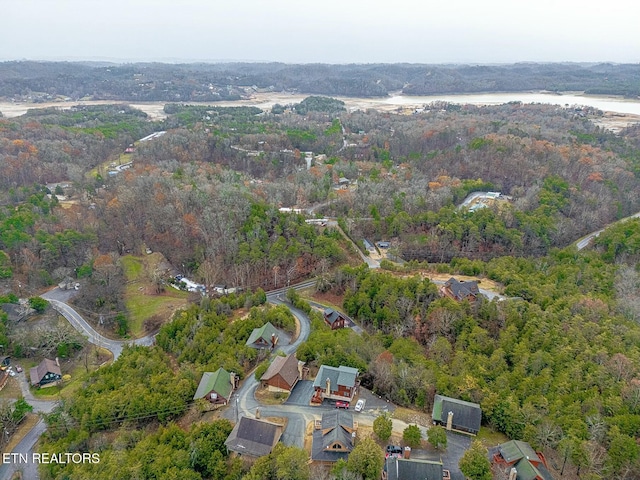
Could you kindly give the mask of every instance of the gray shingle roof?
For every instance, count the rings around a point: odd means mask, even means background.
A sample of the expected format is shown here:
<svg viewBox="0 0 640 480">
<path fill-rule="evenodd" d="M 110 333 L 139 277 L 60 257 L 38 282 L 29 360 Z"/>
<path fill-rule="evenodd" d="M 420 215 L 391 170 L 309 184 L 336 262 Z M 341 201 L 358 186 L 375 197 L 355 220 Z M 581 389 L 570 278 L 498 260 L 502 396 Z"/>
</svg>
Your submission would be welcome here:
<svg viewBox="0 0 640 480">
<path fill-rule="evenodd" d="M 312 455 L 312 459 L 316 461 L 337 461 L 341 458 L 347 459 L 348 454 L 353 448 L 353 440 L 352 433 L 354 430 L 353 415 L 349 412 L 342 410 L 329 411 L 322 414 L 321 429 L 313 431 Z M 334 444 L 344 448 L 333 448 Z"/>
<path fill-rule="evenodd" d="M 225 443 L 228 449 L 243 455 L 248 455 L 258 457 L 268 455 L 279 440 L 282 434 L 282 426 L 262 420 L 245 417 L 241 417 L 239 422 L 235 426 Z"/>
<path fill-rule="evenodd" d="M 444 284 L 449 287 L 452 293 L 457 299 L 462 300 L 466 298 L 470 295 L 477 296 L 479 292 L 477 281 L 459 281 L 452 277 Z"/>
<path fill-rule="evenodd" d="M 339 313 L 334 310 L 330 308 L 328 308 L 324 310 L 324 316 L 327 322 L 331 325 L 332 325 L 338 320 L 341 318 Z"/>
<path fill-rule="evenodd" d="M 332 391 L 336 391 L 338 385 L 354 388 L 358 374 L 358 369 L 350 367 L 342 366 L 338 367 L 338 368 L 325 365 L 321 365 L 320 369 L 314 381 L 314 388 L 317 387 L 325 388 L 327 377 L 330 381 Z"/>
<path fill-rule="evenodd" d="M 436 394 L 434 398 L 434 404 L 432 418 L 435 420 L 446 424 L 449 412 L 453 412 L 453 420 L 452 424 L 454 429 L 466 430 L 476 434 L 479 431 L 482 417 L 482 413 L 479 405 L 474 403 L 448 397 Z"/>
<path fill-rule="evenodd" d="M 388 480 L 442 480 L 443 476 L 443 464 L 440 462 L 411 459 L 405 459 L 393 457 L 388 457 L 386 460 L 385 469 L 388 475 Z"/>
</svg>

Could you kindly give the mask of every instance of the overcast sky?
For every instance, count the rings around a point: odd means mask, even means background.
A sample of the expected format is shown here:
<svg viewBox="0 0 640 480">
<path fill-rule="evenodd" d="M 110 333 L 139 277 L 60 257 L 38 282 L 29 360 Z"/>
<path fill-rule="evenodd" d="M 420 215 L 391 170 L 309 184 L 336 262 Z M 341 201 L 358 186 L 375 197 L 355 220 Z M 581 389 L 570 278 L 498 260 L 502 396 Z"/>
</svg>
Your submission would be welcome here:
<svg viewBox="0 0 640 480">
<path fill-rule="evenodd" d="M 640 33 L 638 29 L 637 0 L 619 0 L 610 3 L 590 0 L 410 0 L 367 1 L 355 0 L 0 0 L 0 60 L 91 60 L 142 61 L 277 61 L 291 63 L 398 63 L 507 63 L 523 61 L 640 62 Z"/>
</svg>

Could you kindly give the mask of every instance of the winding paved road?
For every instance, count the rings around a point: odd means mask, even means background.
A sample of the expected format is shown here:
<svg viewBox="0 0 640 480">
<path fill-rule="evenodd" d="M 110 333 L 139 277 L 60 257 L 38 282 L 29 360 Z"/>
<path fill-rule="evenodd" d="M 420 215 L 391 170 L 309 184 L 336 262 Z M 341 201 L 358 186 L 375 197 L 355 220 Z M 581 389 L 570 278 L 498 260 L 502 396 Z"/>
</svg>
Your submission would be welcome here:
<svg viewBox="0 0 640 480">
<path fill-rule="evenodd" d="M 149 346 L 154 344 L 154 336 L 147 336 L 131 341 L 112 340 L 98 333 L 81 315 L 64 301 L 70 299 L 69 291 L 63 291 L 56 287 L 40 296 L 49 301 L 53 308 L 66 318 L 73 327 L 80 333 L 87 338 L 90 343 L 109 350 L 113 355 L 114 361 L 120 356 L 125 345 L 130 344 Z"/>
<path fill-rule="evenodd" d="M 608 228 L 619 223 L 635 218 L 640 218 L 640 212 L 637 213 L 630 216 L 617 221 L 610 224 L 601 229 L 591 233 L 575 242 L 575 244 L 578 250 L 581 250 L 588 246 L 594 238 L 598 237 L 600 234 Z"/>
<path fill-rule="evenodd" d="M 290 406 L 285 405 L 272 407 L 261 406 L 255 399 L 255 391 L 259 383 L 252 372 L 248 373 L 239 389 L 233 394 L 230 400 L 230 408 L 225 409 L 222 413 L 223 417 L 230 419 L 234 422 L 242 416 L 255 417 L 256 411 L 259 407 L 262 416 L 287 417 L 288 421 L 282 440 L 285 444 L 303 447 L 306 426 L 308 422 L 313 420 L 313 414 L 304 411 L 304 407 Z M 268 302 L 277 305 L 286 305 L 296 318 L 300 326 L 300 333 L 294 342 L 279 349 L 286 354 L 294 353 L 302 342 L 306 341 L 310 333 L 310 321 L 308 316 L 303 312 L 289 305 L 283 300 L 286 289 L 281 289 L 267 294 Z M 292 288 L 303 288 L 316 283 L 313 281 L 300 284 Z"/>
</svg>

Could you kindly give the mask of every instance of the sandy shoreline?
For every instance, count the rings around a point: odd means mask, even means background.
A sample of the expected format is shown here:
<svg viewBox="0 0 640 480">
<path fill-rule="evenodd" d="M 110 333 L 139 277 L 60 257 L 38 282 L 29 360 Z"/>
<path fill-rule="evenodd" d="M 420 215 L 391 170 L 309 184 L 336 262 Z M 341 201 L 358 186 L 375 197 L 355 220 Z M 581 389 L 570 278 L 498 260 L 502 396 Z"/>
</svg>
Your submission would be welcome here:
<svg viewBox="0 0 640 480">
<path fill-rule="evenodd" d="M 343 101 L 348 110 L 367 109 L 373 109 L 386 112 L 417 108 L 439 98 L 453 103 L 457 103 L 488 104 L 501 103 L 494 101 L 478 101 L 480 97 L 500 94 L 454 95 L 436 96 L 406 96 L 396 93 L 391 96 L 370 98 L 332 97 Z M 152 120 L 160 120 L 167 117 L 163 110 L 165 104 L 170 102 L 134 102 L 99 100 L 87 100 L 85 101 L 66 101 L 42 103 L 19 103 L 0 101 L 0 110 L 5 118 L 14 118 L 25 114 L 28 110 L 53 107 L 65 109 L 80 105 L 96 105 L 119 104 L 127 105 L 145 112 Z M 234 101 L 212 102 L 186 102 L 193 105 L 234 106 L 254 106 L 267 110 L 276 104 L 283 104 L 298 103 L 310 95 L 304 94 L 290 94 L 280 92 L 276 93 L 256 93 L 249 99 Z M 618 131 L 631 124 L 640 123 L 640 115 L 632 113 L 607 110 L 604 116 L 593 120 L 596 124 L 614 131 Z M 585 97 L 584 101 L 587 106 L 590 100 L 615 100 L 624 104 L 624 100 L 613 97 Z M 558 95 L 559 104 L 562 103 L 563 95 Z M 530 94 L 523 91 L 522 95 Z M 628 103 L 638 103 L 629 100 Z"/>
</svg>

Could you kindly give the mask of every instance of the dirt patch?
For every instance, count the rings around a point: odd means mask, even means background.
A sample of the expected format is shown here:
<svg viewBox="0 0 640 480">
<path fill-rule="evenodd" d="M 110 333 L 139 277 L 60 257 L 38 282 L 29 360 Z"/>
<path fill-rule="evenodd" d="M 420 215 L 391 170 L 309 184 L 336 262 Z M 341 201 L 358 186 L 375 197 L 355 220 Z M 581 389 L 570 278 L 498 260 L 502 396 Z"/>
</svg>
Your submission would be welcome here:
<svg viewBox="0 0 640 480">
<path fill-rule="evenodd" d="M 269 405 L 280 405 L 284 404 L 287 399 L 289 395 L 283 392 L 272 392 L 265 388 L 259 387 L 255 392 L 255 397 L 258 402 L 262 404 Z"/>
<path fill-rule="evenodd" d="M 330 291 L 325 292 L 316 292 L 311 295 L 312 300 L 325 305 L 339 309 L 343 303 L 343 296 L 335 294 Z"/>
<path fill-rule="evenodd" d="M 393 413 L 393 418 L 400 420 L 408 424 L 415 424 L 425 426 L 431 425 L 432 421 L 431 417 L 426 413 L 401 407 L 397 407 Z"/>
<path fill-rule="evenodd" d="M 596 125 L 611 131 L 616 134 L 627 127 L 640 123 L 640 116 L 631 114 L 625 114 L 613 112 L 605 112 L 602 117 L 591 118 L 591 121 Z"/>
<path fill-rule="evenodd" d="M 313 433 L 315 427 L 315 423 L 316 422 L 312 421 L 307 423 L 305 430 L 305 434 L 304 438 L 303 447 L 305 451 L 310 452 L 312 451 L 312 447 Z"/>
</svg>

